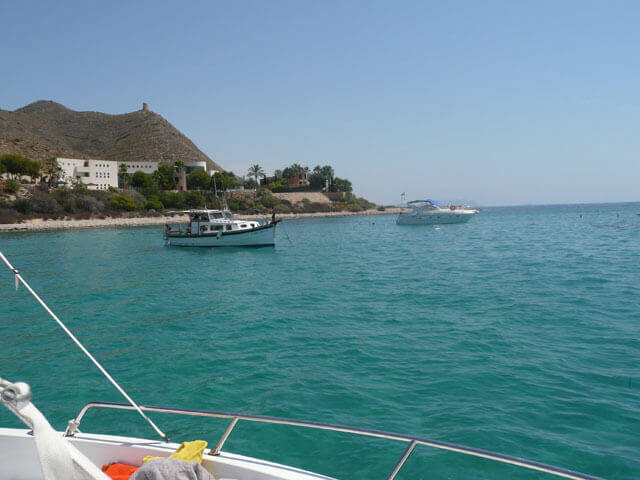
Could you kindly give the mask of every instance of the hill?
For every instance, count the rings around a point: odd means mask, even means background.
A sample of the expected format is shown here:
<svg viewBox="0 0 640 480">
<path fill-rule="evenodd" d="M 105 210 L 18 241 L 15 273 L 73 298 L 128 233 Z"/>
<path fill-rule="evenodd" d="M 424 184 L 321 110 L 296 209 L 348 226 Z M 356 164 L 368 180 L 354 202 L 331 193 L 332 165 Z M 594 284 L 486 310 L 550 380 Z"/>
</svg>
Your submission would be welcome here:
<svg viewBox="0 0 640 480">
<path fill-rule="evenodd" d="M 52 101 L 38 101 L 14 111 L 0 110 L 0 155 L 8 153 L 19 153 L 35 160 L 40 160 L 44 157 L 53 156 L 100 159 L 122 161 L 159 161 L 163 163 L 172 163 L 177 160 L 188 161 L 206 161 L 210 168 L 221 169 L 190 140 L 160 115 L 146 109 L 124 114 L 114 115 L 90 111 L 78 112 Z"/>
</svg>

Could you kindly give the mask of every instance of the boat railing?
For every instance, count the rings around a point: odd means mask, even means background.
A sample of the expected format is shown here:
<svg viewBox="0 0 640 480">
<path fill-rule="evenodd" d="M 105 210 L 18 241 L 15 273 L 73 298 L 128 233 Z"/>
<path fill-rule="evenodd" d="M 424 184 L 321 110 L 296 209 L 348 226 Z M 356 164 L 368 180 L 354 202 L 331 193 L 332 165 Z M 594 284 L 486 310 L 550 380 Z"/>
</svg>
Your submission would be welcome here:
<svg viewBox="0 0 640 480">
<path fill-rule="evenodd" d="M 184 409 L 167 407 L 139 405 L 143 411 L 215 418 L 229 419 L 230 421 L 214 448 L 208 453 L 212 455 L 219 455 L 223 446 L 240 420 L 254 422 L 285 425 L 332 431 L 379 438 L 409 443 L 386 479 L 393 480 L 400 471 L 417 445 L 423 445 L 434 448 L 482 458 L 542 472 L 559 477 L 577 480 L 602 480 L 601 478 L 557 467 L 542 463 L 471 447 L 426 438 L 355 427 L 310 421 L 268 416 L 243 414 L 214 411 Z M 121 403 L 105 402 L 89 402 L 81 409 L 75 419 L 70 420 L 64 436 L 73 436 L 86 412 L 92 408 L 102 408 L 124 410 L 134 410 L 133 406 Z"/>
</svg>

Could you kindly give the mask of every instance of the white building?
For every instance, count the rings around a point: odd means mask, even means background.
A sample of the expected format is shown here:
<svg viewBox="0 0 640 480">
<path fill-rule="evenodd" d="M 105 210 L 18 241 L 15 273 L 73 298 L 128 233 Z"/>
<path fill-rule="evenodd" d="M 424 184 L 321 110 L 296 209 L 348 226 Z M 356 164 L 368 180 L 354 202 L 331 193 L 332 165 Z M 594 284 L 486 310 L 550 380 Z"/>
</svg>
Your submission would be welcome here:
<svg viewBox="0 0 640 480">
<path fill-rule="evenodd" d="M 207 164 L 205 161 L 187 161 L 189 162 L 185 162 L 186 168 L 186 174 L 192 173 L 193 171 L 198 170 L 198 169 L 203 170 L 211 175 L 215 173 L 215 169 L 211 169 L 211 171 L 208 171 Z"/>
<path fill-rule="evenodd" d="M 141 171 L 146 174 L 150 175 L 154 173 L 158 168 L 159 162 L 152 162 L 130 161 L 124 161 L 122 162 L 117 162 L 119 170 L 121 164 L 125 164 L 127 167 L 127 173 L 132 174 L 138 171 Z"/>
<path fill-rule="evenodd" d="M 139 171 L 151 176 L 158 168 L 160 162 L 126 161 L 123 162 L 91 159 L 92 160 L 62 158 L 57 158 L 58 165 L 62 168 L 63 172 L 62 181 L 68 184 L 72 183 L 78 177 L 85 185 L 88 189 L 97 190 L 106 190 L 111 187 L 115 188 L 119 188 L 119 169 L 122 164 L 126 165 L 128 174 L 130 175 Z M 197 169 L 207 170 L 206 162 L 202 161 L 188 161 L 185 169 L 178 178 L 178 189 L 182 190 L 186 189 L 186 175 Z M 211 170 L 208 174 L 213 175 L 216 170 Z"/>
<path fill-rule="evenodd" d="M 90 160 L 63 158 L 57 158 L 57 162 L 63 172 L 61 180 L 70 185 L 75 179 L 79 179 L 88 189 L 95 190 L 106 190 L 111 187 L 118 188 L 118 162 L 102 160 Z"/>
</svg>

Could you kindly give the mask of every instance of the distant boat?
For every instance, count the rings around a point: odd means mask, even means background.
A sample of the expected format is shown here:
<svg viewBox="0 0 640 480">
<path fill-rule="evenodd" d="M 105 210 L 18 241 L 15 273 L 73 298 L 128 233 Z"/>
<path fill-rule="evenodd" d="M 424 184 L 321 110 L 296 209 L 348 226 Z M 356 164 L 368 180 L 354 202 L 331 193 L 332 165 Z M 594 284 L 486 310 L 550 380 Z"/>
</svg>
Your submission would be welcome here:
<svg viewBox="0 0 640 480">
<path fill-rule="evenodd" d="M 406 203 L 408 207 L 413 211 L 406 213 L 400 213 L 395 222 L 400 225 L 433 225 L 463 223 L 468 222 L 478 211 L 470 208 L 451 206 L 445 209 L 433 200 L 428 199 L 426 200 L 417 200 Z"/>
<path fill-rule="evenodd" d="M 163 235 L 167 245 L 174 246 L 203 247 L 237 247 L 260 246 L 275 246 L 276 236 L 276 225 L 280 220 L 275 219 L 275 213 L 270 220 L 261 222 L 256 220 L 234 220 L 231 212 L 227 210 L 190 210 L 183 212 L 189 214 L 189 223 L 185 225 L 173 226 L 167 224 Z"/>
</svg>

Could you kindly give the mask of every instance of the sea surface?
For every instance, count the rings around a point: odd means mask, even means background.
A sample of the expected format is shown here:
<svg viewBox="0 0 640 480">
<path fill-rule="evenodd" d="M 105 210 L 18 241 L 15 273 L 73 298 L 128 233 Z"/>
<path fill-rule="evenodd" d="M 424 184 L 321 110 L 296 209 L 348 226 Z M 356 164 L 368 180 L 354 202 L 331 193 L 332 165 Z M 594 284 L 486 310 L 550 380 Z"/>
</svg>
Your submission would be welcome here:
<svg viewBox="0 0 640 480">
<path fill-rule="evenodd" d="M 396 226 L 394 216 L 288 220 L 279 225 L 278 247 L 257 249 L 183 249 L 163 246 L 161 227 L 95 229 L 41 233 L 1 234 L 0 249 L 126 390 L 140 403 L 281 416 L 360 426 L 428 437 L 527 458 L 611 479 L 640 479 L 640 215 L 640 204 L 488 208 L 464 225 L 433 227 Z M 87 401 L 122 401 L 118 393 L 23 288 L 15 292 L 11 271 L 0 270 L 0 377 L 31 384 L 35 403 L 60 430 Z M 329 432 L 240 422 L 224 448 L 229 451 L 269 459 L 345 479 L 385 479 L 406 444 Z M 517 479 L 551 478 L 538 473 L 419 445 L 397 479 Z M 227 422 L 153 413 L 152 418 L 177 442 L 204 438 L 213 447 Z M 81 431 L 155 437 L 151 428 L 133 413 L 91 410 L 82 422 Z M 20 427 L 20 423 L 2 408 L 0 425 Z"/>
</svg>

